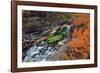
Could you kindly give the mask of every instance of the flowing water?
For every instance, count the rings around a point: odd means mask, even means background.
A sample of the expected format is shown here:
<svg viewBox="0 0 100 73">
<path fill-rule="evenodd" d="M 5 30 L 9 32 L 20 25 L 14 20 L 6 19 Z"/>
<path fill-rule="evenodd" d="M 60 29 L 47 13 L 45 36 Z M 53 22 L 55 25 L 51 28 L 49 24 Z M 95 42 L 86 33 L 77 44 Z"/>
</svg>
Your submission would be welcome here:
<svg viewBox="0 0 100 73">
<path fill-rule="evenodd" d="M 47 41 L 41 41 L 41 42 L 37 44 L 39 45 L 33 45 L 27 52 L 27 54 L 23 61 L 26 62 L 28 62 L 33 61 L 31 62 L 40 61 L 45 61 L 49 60 L 50 57 L 52 53 L 53 47 L 48 45 L 46 42 Z"/>
</svg>

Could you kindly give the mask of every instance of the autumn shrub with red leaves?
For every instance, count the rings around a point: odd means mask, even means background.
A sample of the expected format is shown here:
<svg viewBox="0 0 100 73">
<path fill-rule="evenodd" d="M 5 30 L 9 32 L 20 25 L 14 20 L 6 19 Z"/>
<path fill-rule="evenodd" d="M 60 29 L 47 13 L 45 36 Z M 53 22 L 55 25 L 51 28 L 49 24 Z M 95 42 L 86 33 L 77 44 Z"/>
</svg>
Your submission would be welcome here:
<svg viewBox="0 0 100 73">
<path fill-rule="evenodd" d="M 64 59 L 68 60 L 71 59 L 69 60 L 83 59 L 89 59 L 90 57 L 90 15 L 86 13 L 76 13 L 78 14 L 74 14 L 72 15 L 77 17 L 73 20 L 72 24 L 73 23 L 75 26 L 79 26 L 84 25 L 85 27 L 86 28 L 80 27 L 76 27 L 73 32 L 72 34 L 72 38 L 70 42 L 69 43 L 70 52 L 69 50 L 64 53 L 63 56 Z"/>
</svg>

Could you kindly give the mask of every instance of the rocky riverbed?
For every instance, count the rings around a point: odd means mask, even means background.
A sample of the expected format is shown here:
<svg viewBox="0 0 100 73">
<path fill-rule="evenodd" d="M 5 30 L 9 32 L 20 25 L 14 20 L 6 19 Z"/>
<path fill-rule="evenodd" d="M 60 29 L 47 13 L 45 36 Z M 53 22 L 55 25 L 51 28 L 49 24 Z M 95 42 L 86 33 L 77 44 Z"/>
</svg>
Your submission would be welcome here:
<svg viewBox="0 0 100 73">
<path fill-rule="evenodd" d="M 63 31 L 59 30 L 59 32 L 55 31 L 56 32 L 52 31 L 52 35 L 51 33 L 49 37 L 48 35 L 48 37 L 41 40 L 39 40 L 39 42 L 31 46 L 28 51 L 27 50 L 24 60 L 23 58 L 23 62 L 30 62 L 45 61 L 50 61 L 63 60 L 62 55 L 66 50 L 68 47 L 68 41 L 71 40 L 71 34 L 69 29 L 70 29 L 66 24 L 66 29 L 64 28 L 61 30 L 65 30 Z M 61 36 L 62 38 L 63 39 L 60 38 Z M 65 25 L 63 26 L 65 27 Z"/>
</svg>

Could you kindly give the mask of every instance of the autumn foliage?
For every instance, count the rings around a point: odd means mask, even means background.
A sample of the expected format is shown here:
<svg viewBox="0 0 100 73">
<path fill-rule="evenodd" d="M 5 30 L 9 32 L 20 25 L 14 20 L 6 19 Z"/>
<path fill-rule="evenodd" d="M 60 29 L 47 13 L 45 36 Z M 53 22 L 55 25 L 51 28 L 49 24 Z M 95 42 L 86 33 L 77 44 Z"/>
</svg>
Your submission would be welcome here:
<svg viewBox="0 0 100 73">
<path fill-rule="evenodd" d="M 66 52 L 62 54 L 62 56 L 65 60 L 69 60 L 84 59 L 89 59 L 90 57 L 90 15 L 86 13 L 79 13 L 75 14 L 71 14 L 77 18 L 73 19 L 73 22 L 71 23 L 73 23 L 75 27 L 73 33 L 72 34 L 72 38 L 70 42 L 69 43 L 69 48 L 66 49 L 68 50 L 64 51 Z"/>
<path fill-rule="evenodd" d="M 73 22 L 74 23 L 72 24 L 79 25 L 83 24 L 87 27 L 83 29 L 82 27 L 80 28 L 76 27 L 78 28 L 75 28 L 75 29 L 72 35 L 73 35 L 73 37 L 70 43 L 71 48 L 76 52 L 79 52 L 81 54 L 82 58 L 82 59 L 86 59 L 89 58 L 90 46 L 90 26 L 89 28 L 90 24 L 89 14 L 75 14 L 78 16 Z"/>
</svg>

